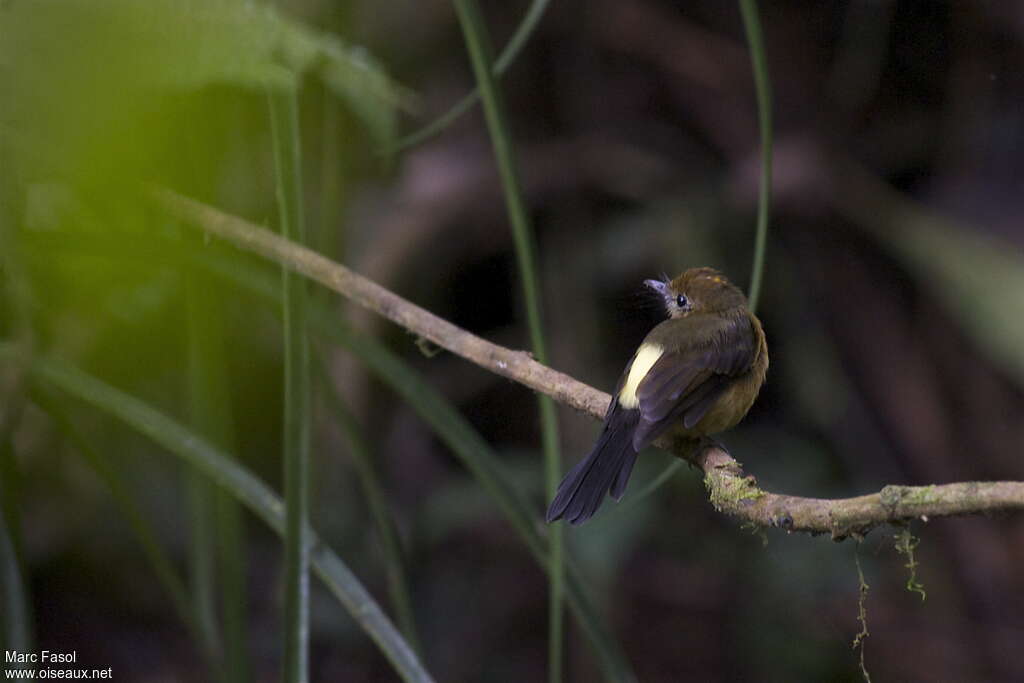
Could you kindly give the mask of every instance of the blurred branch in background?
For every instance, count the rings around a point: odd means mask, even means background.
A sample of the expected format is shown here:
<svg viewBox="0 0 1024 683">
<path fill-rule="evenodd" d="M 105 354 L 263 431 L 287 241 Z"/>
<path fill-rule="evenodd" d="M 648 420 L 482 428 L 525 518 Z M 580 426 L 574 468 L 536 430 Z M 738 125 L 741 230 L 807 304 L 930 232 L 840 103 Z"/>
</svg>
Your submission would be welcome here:
<svg viewBox="0 0 1024 683">
<path fill-rule="evenodd" d="M 264 229 L 163 188 L 155 188 L 149 194 L 162 207 L 183 222 L 194 225 L 237 246 L 280 263 L 454 353 L 490 371 L 509 378 L 600 420 L 604 415 L 610 399 L 609 395 L 541 364 L 524 352 L 508 349 L 482 339 L 442 319 L 336 263 L 304 247 L 291 243 Z M 776 527 L 791 531 L 831 534 L 837 540 L 852 535 L 862 535 L 880 524 L 906 522 L 914 519 L 993 512 L 999 510 L 1024 510 L 1024 482 L 972 482 L 934 486 L 887 486 L 876 494 L 846 499 L 822 499 L 774 494 L 758 489 L 753 478 L 744 475 L 741 465 L 722 449 L 712 447 L 697 454 L 664 437 L 655 444 L 698 465 L 704 472 L 711 502 L 719 511 L 759 527 Z"/>
</svg>

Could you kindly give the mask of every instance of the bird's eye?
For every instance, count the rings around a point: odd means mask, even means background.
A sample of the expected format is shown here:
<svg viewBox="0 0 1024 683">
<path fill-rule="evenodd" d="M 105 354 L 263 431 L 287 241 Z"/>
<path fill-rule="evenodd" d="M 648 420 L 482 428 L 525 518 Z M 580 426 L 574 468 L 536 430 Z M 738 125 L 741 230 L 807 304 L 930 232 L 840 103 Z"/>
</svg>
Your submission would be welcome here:
<svg viewBox="0 0 1024 683">
<path fill-rule="evenodd" d="M 688 298 L 682 294 L 678 294 L 676 301 L 678 308 L 688 308 L 689 304 Z"/>
</svg>

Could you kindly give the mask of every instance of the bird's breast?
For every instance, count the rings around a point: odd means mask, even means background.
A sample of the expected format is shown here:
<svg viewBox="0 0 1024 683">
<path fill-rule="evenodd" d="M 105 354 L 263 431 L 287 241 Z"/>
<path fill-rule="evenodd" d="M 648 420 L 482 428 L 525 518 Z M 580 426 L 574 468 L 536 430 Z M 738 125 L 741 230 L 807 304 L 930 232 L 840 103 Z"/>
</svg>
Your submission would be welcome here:
<svg viewBox="0 0 1024 683">
<path fill-rule="evenodd" d="M 751 372 L 732 381 L 721 397 L 717 400 L 700 421 L 690 429 L 679 429 L 678 432 L 687 436 L 699 436 L 715 434 L 729 429 L 737 424 L 747 413 L 757 396 L 763 377 L 758 377 L 755 373 Z"/>
</svg>

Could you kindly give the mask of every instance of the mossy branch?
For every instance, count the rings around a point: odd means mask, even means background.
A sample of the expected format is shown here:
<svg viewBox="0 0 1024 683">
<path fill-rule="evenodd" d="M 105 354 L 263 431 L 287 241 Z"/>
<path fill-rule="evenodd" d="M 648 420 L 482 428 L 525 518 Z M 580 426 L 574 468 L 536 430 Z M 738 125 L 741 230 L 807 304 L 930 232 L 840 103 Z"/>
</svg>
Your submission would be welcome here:
<svg viewBox="0 0 1024 683">
<path fill-rule="evenodd" d="M 579 411 L 603 419 L 611 396 L 535 361 L 529 353 L 501 347 L 460 328 L 321 255 L 244 220 L 160 187 L 149 190 L 157 204 L 186 224 L 194 225 L 241 248 L 282 264 L 300 274 L 385 317 L 413 333 L 488 370 L 525 385 Z M 655 444 L 703 470 L 710 500 L 718 511 L 762 528 L 773 527 L 814 534 L 828 533 L 836 540 L 863 535 L 876 526 L 916 519 L 986 513 L 1004 510 L 1024 510 L 1024 481 L 970 482 L 923 486 L 886 486 L 876 493 L 845 499 L 808 498 L 771 493 L 758 487 L 753 477 L 745 475 L 741 465 L 722 449 L 714 447 L 697 452 L 691 443 L 661 438 Z"/>
</svg>

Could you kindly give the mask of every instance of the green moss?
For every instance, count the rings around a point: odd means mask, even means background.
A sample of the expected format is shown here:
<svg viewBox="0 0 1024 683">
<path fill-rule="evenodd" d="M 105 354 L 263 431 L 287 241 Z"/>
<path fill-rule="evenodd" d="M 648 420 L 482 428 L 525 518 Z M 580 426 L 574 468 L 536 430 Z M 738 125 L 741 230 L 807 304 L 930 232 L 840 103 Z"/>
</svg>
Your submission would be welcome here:
<svg viewBox="0 0 1024 683">
<path fill-rule="evenodd" d="M 927 486 L 909 488 L 904 492 L 903 499 L 903 503 L 912 505 L 927 504 L 937 502 L 937 497 L 935 493 L 936 486 L 932 485 Z"/>
<path fill-rule="evenodd" d="M 753 477 L 725 477 L 717 479 L 709 473 L 705 475 L 704 482 L 709 494 L 709 500 L 717 511 L 722 511 L 737 507 L 745 501 L 754 501 L 761 498 L 766 494 L 756 484 Z"/>
<path fill-rule="evenodd" d="M 906 556 L 907 562 L 904 566 L 909 570 L 909 574 L 906 584 L 906 590 L 920 594 L 923 602 L 926 598 L 926 592 L 922 583 L 917 580 L 916 573 L 916 569 L 918 565 L 915 558 L 914 550 L 920 542 L 920 539 L 916 537 L 910 532 L 909 528 L 903 528 L 899 533 L 894 536 L 895 540 L 895 549 L 900 554 Z"/>
<path fill-rule="evenodd" d="M 909 506 L 931 504 L 938 502 L 940 497 L 936 493 L 936 485 L 916 487 L 890 485 L 883 488 L 879 494 L 881 502 L 888 507 L 895 507 L 901 505 Z"/>
</svg>

